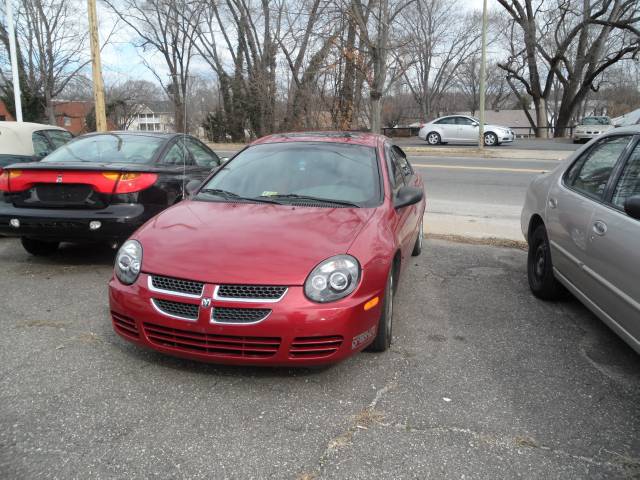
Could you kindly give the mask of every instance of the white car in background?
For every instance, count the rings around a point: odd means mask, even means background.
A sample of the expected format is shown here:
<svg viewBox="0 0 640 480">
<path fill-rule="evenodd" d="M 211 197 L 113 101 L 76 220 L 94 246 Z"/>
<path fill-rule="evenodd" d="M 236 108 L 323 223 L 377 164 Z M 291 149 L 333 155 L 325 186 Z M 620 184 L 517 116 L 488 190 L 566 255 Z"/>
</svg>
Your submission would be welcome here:
<svg viewBox="0 0 640 480">
<path fill-rule="evenodd" d="M 0 173 L 2 168 L 10 164 L 38 161 L 59 147 L 70 141 L 73 137 L 68 131 L 60 127 L 36 123 L 0 121 Z"/>
<path fill-rule="evenodd" d="M 589 117 L 584 117 L 580 124 L 575 127 L 573 134 L 573 139 L 574 143 L 585 142 L 594 138 L 614 128 L 610 118 L 606 116 L 587 116 Z"/>
<path fill-rule="evenodd" d="M 444 143 L 478 144 L 480 121 L 473 117 L 458 115 L 451 115 L 438 118 L 423 125 L 420 130 L 418 136 L 420 139 L 424 140 L 430 145 L 436 145 Z M 488 146 L 495 146 L 505 143 L 512 143 L 515 139 L 515 134 L 510 128 L 496 125 L 485 124 L 484 129 L 484 144 Z"/>
</svg>

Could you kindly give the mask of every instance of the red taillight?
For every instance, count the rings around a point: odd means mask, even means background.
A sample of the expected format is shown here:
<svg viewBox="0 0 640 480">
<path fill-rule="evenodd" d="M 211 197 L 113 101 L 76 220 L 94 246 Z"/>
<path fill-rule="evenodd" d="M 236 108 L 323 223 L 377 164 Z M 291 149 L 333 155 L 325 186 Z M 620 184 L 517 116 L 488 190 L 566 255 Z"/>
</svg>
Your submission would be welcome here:
<svg viewBox="0 0 640 480">
<path fill-rule="evenodd" d="M 157 181 L 157 174 L 149 173 L 141 173 L 125 172 L 120 175 L 114 193 L 119 194 L 132 193 L 140 191 L 150 187 Z"/>
<path fill-rule="evenodd" d="M 95 192 L 107 194 L 131 193 L 143 190 L 154 184 L 157 179 L 157 174 L 148 173 L 126 172 L 74 171 L 32 170 L 4 170 L 0 175 L 0 191 L 13 192 L 18 192 L 26 190 L 37 184 L 81 184 L 90 185 Z"/>
<path fill-rule="evenodd" d="M 0 169 L 0 191 L 8 192 L 12 191 L 11 186 L 11 180 L 19 177 L 22 175 L 22 171 L 18 170 L 4 170 Z"/>
</svg>

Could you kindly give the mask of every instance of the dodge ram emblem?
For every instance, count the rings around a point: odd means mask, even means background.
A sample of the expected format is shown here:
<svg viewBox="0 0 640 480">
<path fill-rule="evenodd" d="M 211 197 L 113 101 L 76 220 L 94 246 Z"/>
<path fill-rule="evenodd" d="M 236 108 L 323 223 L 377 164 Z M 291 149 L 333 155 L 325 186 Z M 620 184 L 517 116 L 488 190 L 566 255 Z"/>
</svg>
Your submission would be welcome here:
<svg viewBox="0 0 640 480">
<path fill-rule="evenodd" d="M 203 308 L 209 308 L 211 304 L 211 299 L 209 298 L 203 298 L 201 302 L 202 309 Z"/>
</svg>

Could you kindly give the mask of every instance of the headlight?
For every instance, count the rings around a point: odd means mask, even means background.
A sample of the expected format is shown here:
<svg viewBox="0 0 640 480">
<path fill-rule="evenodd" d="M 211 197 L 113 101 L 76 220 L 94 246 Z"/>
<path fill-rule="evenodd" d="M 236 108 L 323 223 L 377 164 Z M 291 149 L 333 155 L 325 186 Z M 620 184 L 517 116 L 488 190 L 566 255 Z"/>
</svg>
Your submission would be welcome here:
<svg viewBox="0 0 640 480">
<path fill-rule="evenodd" d="M 115 276 L 123 283 L 129 285 L 134 283 L 137 279 L 141 270 L 143 252 L 141 244 L 135 240 L 127 240 L 122 246 L 117 253 L 115 263 Z"/>
<path fill-rule="evenodd" d="M 304 289 L 306 295 L 310 300 L 321 303 L 331 302 L 345 297 L 354 291 L 359 281 L 360 273 L 360 266 L 357 260 L 353 257 L 349 255 L 338 255 L 327 259 L 322 262 L 315 267 L 306 279 Z"/>
</svg>

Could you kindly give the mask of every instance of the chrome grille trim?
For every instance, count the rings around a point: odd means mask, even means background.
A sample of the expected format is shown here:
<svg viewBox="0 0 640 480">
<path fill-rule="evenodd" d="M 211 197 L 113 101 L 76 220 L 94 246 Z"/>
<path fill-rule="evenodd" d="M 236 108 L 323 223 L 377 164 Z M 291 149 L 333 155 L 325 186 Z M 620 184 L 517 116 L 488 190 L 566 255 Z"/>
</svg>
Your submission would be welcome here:
<svg viewBox="0 0 640 480">
<path fill-rule="evenodd" d="M 166 311 L 162 309 L 162 308 L 158 303 L 157 305 L 156 299 L 151 299 L 151 304 L 156 311 L 163 315 L 173 318 L 186 321 L 193 322 L 197 322 L 198 320 L 198 315 L 194 318 L 190 317 L 185 317 L 173 314 Z M 199 311 L 199 305 L 198 307 L 198 313 Z"/>
<path fill-rule="evenodd" d="M 261 310 L 268 310 L 268 312 L 261 318 L 257 320 L 250 322 L 230 322 L 220 321 L 215 319 L 216 313 L 216 308 L 220 309 L 225 307 L 213 307 L 211 310 L 211 314 L 210 319 L 211 323 L 225 325 L 254 325 L 263 321 L 267 319 L 271 315 L 272 311 L 269 309 L 258 309 Z"/>
<path fill-rule="evenodd" d="M 255 303 L 275 303 L 281 301 L 288 292 L 288 286 L 284 291 L 280 297 L 274 299 L 254 298 L 231 297 L 221 296 L 219 294 L 219 290 L 221 285 L 216 285 L 214 289 L 214 293 L 213 298 L 214 300 L 230 302 Z"/>
<path fill-rule="evenodd" d="M 156 287 L 153 285 L 153 281 L 154 275 L 148 274 L 148 287 L 150 291 L 161 293 L 190 298 L 200 299 L 203 293 L 204 289 L 204 282 L 202 285 L 202 289 L 200 295 L 186 293 L 172 290 L 167 290 Z M 200 282 L 194 282 L 197 283 L 202 283 Z"/>
</svg>

